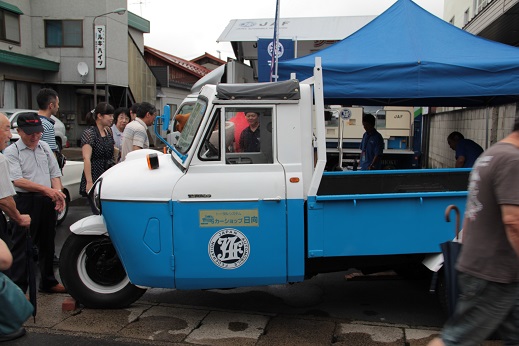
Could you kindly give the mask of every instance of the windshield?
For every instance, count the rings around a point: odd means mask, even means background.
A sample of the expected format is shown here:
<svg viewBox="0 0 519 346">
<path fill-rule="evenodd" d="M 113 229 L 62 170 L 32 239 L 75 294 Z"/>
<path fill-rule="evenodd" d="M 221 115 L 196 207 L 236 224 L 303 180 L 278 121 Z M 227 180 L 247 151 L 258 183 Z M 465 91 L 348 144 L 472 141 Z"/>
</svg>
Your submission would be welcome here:
<svg viewBox="0 0 519 346">
<path fill-rule="evenodd" d="M 182 154 L 186 154 L 190 148 L 193 142 L 201 122 L 204 114 L 207 107 L 207 102 L 202 99 L 198 99 L 181 133 L 177 143 L 174 147 Z"/>
</svg>

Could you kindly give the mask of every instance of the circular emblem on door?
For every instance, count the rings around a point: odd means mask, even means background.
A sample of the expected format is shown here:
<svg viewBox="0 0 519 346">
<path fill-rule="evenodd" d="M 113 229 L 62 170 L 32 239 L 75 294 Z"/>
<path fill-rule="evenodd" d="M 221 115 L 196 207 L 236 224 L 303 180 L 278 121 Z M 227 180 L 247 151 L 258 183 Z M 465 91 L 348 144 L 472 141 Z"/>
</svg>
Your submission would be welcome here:
<svg viewBox="0 0 519 346">
<path fill-rule="evenodd" d="M 214 264 L 219 267 L 225 269 L 236 269 L 243 265 L 248 259 L 250 252 L 250 244 L 246 236 L 241 232 L 235 229 L 230 228 L 226 228 L 220 230 L 213 235 L 209 241 L 208 250 L 209 255 Z"/>
</svg>

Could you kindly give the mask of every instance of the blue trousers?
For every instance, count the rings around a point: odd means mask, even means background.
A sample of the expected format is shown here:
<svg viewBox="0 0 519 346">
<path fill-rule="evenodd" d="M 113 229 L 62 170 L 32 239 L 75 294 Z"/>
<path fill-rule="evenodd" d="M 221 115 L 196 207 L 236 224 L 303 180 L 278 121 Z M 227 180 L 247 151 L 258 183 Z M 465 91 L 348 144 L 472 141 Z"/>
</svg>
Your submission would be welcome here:
<svg viewBox="0 0 519 346">
<path fill-rule="evenodd" d="M 453 316 L 447 322 L 442 331 L 441 337 L 444 343 L 448 346 L 454 345 L 475 346 L 480 344 L 496 330 L 505 346 L 519 345 L 519 282 L 506 284 L 493 282 L 482 279 L 463 273 L 458 273 L 458 279 L 460 294 Z"/>
</svg>

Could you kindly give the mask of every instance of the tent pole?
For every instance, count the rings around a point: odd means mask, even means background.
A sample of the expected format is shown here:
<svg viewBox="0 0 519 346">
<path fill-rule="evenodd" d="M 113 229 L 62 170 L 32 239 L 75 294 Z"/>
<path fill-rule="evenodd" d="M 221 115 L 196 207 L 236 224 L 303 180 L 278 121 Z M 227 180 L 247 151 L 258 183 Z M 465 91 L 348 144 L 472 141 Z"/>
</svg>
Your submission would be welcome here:
<svg viewBox="0 0 519 346">
<path fill-rule="evenodd" d="M 489 107 L 486 107 L 485 110 L 486 132 L 485 130 L 485 149 L 486 149 L 490 146 L 489 139 Z"/>
</svg>

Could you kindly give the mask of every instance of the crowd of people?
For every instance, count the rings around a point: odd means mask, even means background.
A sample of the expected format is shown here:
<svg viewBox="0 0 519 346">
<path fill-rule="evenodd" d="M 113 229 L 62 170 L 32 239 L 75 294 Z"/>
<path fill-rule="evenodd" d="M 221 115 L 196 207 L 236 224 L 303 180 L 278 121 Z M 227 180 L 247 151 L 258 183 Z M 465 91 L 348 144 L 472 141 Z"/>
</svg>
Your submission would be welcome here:
<svg viewBox="0 0 519 346">
<path fill-rule="evenodd" d="M 11 136 L 10 123 L 5 114 L 0 114 L 1 131 L 0 140 L 0 148 L 4 153 L 0 154 L 1 174 L 0 207 L 10 218 L 9 225 L 2 213 L 0 221 L 0 237 L 8 246 L 8 251 L 2 246 L 0 257 L 12 257 L 8 266 L 4 266 L 3 272 L 10 281 L 14 282 L 23 293 L 27 292 L 30 278 L 29 270 L 32 259 L 27 249 L 28 238 L 37 247 L 40 276 L 39 290 L 48 293 L 64 293 L 67 289 L 56 279 L 53 268 L 57 211 L 62 211 L 65 206 L 65 196 L 60 178 L 62 175 L 56 154 L 57 147 L 53 149 L 44 139 L 55 138 L 53 126 L 45 127 L 45 120 L 59 108 L 59 97 L 48 89 L 42 89 L 37 96 L 39 108 L 38 115 L 31 113 L 20 114 L 17 121 L 20 140 L 9 146 Z M 0 320 L 0 341 L 10 340 L 25 334 L 25 331 L 21 325 L 13 327 L 10 321 Z"/>
<path fill-rule="evenodd" d="M 38 114 L 28 113 L 20 114 L 17 119 L 17 131 L 21 139 L 10 145 L 12 136 L 10 120 L 0 112 L 0 153 L 0 198 L 0 268 L 2 279 L 9 280 L 19 289 L 21 294 L 28 294 L 31 276 L 29 263 L 36 261 L 38 265 L 40 274 L 39 291 L 47 293 L 66 293 L 66 288 L 56 279 L 54 271 L 56 222 L 57 214 L 64 209 L 66 196 L 61 181 L 62 169 L 66 162 L 55 139 L 54 124 L 51 115 L 57 116 L 59 109 L 59 97 L 56 91 L 48 88 L 40 89 L 36 99 L 39 107 Z M 88 126 L 81 135 L 81 146 L 84 168 L 80 185 L 80 194 L 86 196 L 97 178 L 114 165 L 124 160 L 129 152 L 150 147 L 148 126 L 152 125 L 156 114 L 156 108 L 148 102 L 134 103 L 131 108 L 115 108 L 108 103 L 102 101 L 87 116 Z M 0 313 L 0 342 L 11 340 L 25 335 L 23 321 L 13 327 L 13 321 L 4 321 Z M 28 241 L 37 248 L 37 259 L 31 257 L 27 249 Z"/>
</svg>

